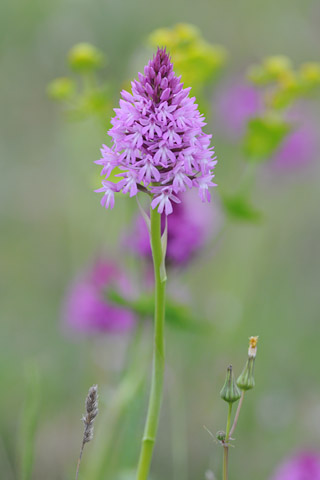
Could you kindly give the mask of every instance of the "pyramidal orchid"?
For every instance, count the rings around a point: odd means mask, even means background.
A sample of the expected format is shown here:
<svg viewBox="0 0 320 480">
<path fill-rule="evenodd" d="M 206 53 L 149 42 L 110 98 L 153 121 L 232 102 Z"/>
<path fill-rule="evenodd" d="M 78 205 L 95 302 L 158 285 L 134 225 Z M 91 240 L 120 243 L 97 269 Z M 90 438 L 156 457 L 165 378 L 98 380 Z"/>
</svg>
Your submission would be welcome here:
<svg viewBox="0 0 320 480">
<path fill-rule="evenodd" d="M 180 78 L 175 75 L 170 58 L 165 49 L 158 49 L 157 53 L 144 69 L 144 74 L 138 73 L 138 79 L 132 82 L 132 93 L 122 90 L 119 108 L 114 109 L 116 114 L 111 122 L 113 126 L 108 132 L 113 141 L 112 148 L 105 145 L 101 148 L 102 158 L 94 162 L 102 166 L 102 187 L 95 191 L 104 193 L 101 204 L 107 208 L 114 206 L 114 194 L 118 191 L 133 197 L 140 191 L 144 191 L 152 197 L 151 207 L 160 213 L 171 214 L 173 210 L 173 203 L 181 203 L 177 195 L 191 188 L 197 188 L 202 201 L 210 201 L 209 188 L 213 186 L 213 170 L 217 162 L 213 149 L 210 145 L 211 135 L 203 133 L 202 129 L 205 124 L 204 117 L 199 113 L 194 97 L 190 97 L 190 88 L 183 88 Z M 118 183 L 107 180 L 116 166 L 120 170 Z"/>
<path fill-rule="evenodd" d="M 105 177 L 102 182 L 102 187 L 95 191 L 104 192 L 100 203 L 107 208 L 114 206 L 115 192 L 121 192 L 133 198 L 140 191 L 147 193 L 151 198 L 150 207 L 150 217 L 142 211 L 149 233 L 154 269 L 154 286 L 155 292 L 153 361 L 151 385 L 148 408 L 136 476 L 136 480 L 148 480 L 154 446 L 157 434 L 162 398 L 165 364 L 165 344 L 164 340 L 165 318 L 165 292 L 166 280 L 165 261 L 169 227 L 167 221 L 162 235 L 161 220 L 162 214 L 165 218 L 173 212 L 173 205 L 181 202 L 182 194 L 187 190 L 196 188 L 203 203 L 210 200 L 209 188 L 215 185 L 212 181 L 214 177 L 213 170 L 216 164 L 213 149 L 210 145 L 211 135 L 203 134 L 204 118 L 199 112 L 194 98 L 189 96 L 190 88 L 184 88 L 180 78 L 173 71 L 173 66 L 165 49 L 158 49 L 156 54 L 144 69 L 144 74 L 138 74 L 138 80 L 132 81 L 132 94 L 122 90 L 119 108 L 115 109 L 116 116 L 111 120 L 112 126 L 109 133 L 113 141 L 111 148 L 103 144 L 102 158 L 94 162 L 102 166 L 101 174 Z M 115 168 L 119 182 L 112 182 L 109 178 Z"/>
</svg>

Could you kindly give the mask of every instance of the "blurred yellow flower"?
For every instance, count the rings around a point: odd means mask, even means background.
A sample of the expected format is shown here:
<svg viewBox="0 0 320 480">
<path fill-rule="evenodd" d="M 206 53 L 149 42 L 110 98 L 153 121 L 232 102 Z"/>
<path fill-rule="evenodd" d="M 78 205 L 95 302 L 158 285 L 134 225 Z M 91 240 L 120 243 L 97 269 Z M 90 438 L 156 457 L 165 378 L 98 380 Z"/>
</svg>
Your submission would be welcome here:
<svg viewBox="0 0 320 480">
<path fill-rule="evenodd" d="M 87 43 L 80 43 L 73 46 L 69 52 L 68 57 L 69 64 L 71 68 L 75 71 L 82 72 L 87 72 L 101 68 L 105 62 L 105 57 L 103 53 L 91 44 Z"/>
<path fill-rule="evenodd" d="M 182 23 L 175 25 L 172 29 L 164 28 L 158 29 L 151 33 L 149 37 L 149 44 L 153 47 L 166 47 L 171 56 L 175 66 L 175 71 L 182 76 L 185 85 L 192 85 L 195 94 L 199 94 L 204 85 L 212 82 L 225 64 L 227 56 L 225 48 L 219 45 L 214 45 L 207 42 L 203 39 L 200 31 L 193 25 Z"/>
</svg>

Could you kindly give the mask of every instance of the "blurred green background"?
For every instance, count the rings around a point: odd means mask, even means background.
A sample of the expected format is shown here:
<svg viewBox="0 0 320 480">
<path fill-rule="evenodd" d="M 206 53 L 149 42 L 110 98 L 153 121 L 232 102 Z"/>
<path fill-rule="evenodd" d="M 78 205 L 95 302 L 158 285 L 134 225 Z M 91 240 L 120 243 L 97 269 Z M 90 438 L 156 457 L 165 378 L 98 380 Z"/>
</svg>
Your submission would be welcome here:
<svg viewBox="0 0 320 480">
<path fill-rule="evenodd" d="M 207 41 L 223 45 L 229 52 L 228 64 L 218 81 L 215 92 L 234 75 L 243 75 L 247 66 L 270 54 L 286 54 L 297 64 L 308 60 L 319 61 L 319 28 L 320 6 L 318 1 L 287 0 L 263 2 L 227 0 L 223 1 L 78 1 L 69 0 L 5 2 L 0 4 L 1 98 L 1 243 L 0 454 L 2 478 L 9 480 L 18 478 L 21 419 L 26 397 L 26 368 L 31 361 L 38 366 L 40 381 L 39 423 L 36 437 L 34 479 L 73 479 L 82 432 L 81 416 L 88 387 L 94 383 L 100 384 L 100 412 L 106 411 L 124 361 L 126 346 L 129 340 L 126 336 L 101 336 L 97 339 L 73 339 L 64 334 L 60 321 L 61 304 L 69 281 L 102 249 L 131 267 L 131 261 L 117 242 L 129 220 L 125 200 L 119 200 L 113 211 L 104 211 L 92 189 L 99 187 L 96 167 L 91 163 L 97 158 L 108 127 L 96 119 L 70 122 L 64 116 L 61 108 L 49 100 L 46 93 L 48 83 L 55 77 L 67 74 L 66 53 L 76 42 L 89 41 L 107 54 L 108 61 L 102 75 L 117 91 L 143 67 L 149 53 L 145 47 L 147 36 L 156 28 L 187 22 L 197 26 Z M 246 358 L 247 338 L 251 335 L 260 335 L 256 372 L 256 388 L 248 394 L 236 434 L 236 448 L 231 451 L 230 477 L 240 480 L 267 479 L 283 457 L 298 448 L 319 447 L 320 435 L 319 328 L 320 232 L 319 211 L 320 191 L 319 187 L 320 164 L 317 160 L 303 169 L 280 174 L 265 167 L 260 168 L 254 195 L 255 206 L 264 213 L 260 224 L 233 222 L 214 247 L 208 249 L 184 271 L 176 275 L 170 288 L 189 293 L 193 310 L 199 317 L 209 319 L 214 327 L 212 335 L 167 328 L 168 375 L 159 436 L 153 464 L 153 479 L 204 479 L 206 469 L 212 469 L 220 479 L 221 450 L 203 428 L 203 424 L 214 432 L 224 427 L 227 409 L 219 397 L 227 365 L 231 362 L 238 374 Z M 135 467 L 146 406 L 146 385 L 139 391 L 119 425 L 116 438 L 112 440 L 114 466 L 129 470 Z M 219 160 L 215 177 L 222 192 L 230 192 L 237 183 L 239 171 L 237 146 L 216 133 L 213 137 Z M 212 88 L 207 107 L 212 110 L 207 132 L 221 132 Z M 150 325 L 144 333 L 144 373 L 149 374 Z M 313 101 L 312 107 L 319 122 L 318 104 Z M 85 455 L 99 446 L 94 440 Z"/>
</svg>

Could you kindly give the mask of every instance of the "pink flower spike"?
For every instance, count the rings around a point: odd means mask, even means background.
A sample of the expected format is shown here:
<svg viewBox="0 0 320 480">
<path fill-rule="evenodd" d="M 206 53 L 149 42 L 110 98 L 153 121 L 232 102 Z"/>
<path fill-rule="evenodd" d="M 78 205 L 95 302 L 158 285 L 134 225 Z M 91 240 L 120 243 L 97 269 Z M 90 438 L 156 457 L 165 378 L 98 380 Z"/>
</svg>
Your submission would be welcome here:
<svg viewBox="0 0 320 480">
<path fill-rule="evenodd" d="M 152 198 L 152 206 L 167 215 L 171 214 L 175 204 L 179 201 L 172 193 L 178 194 L 194 187 L 198 187 L 202 201 L 210 199 L 209 188 L 215 185 L 211 182 L 216 161 L 213 150 L 210 146 L 211 136 L 201 131 L 206 121 L 200 113 L 194 97 L 190 97 L 190 88 L 184 88 L 180 78 L 175 75 L 170 58 L 165 49 L 158 49 L 153 58 L 132 83 L 132 93 L 122 91 L 118 109 L 114 109 L 115 115 L 111 121 L 112 127 L 108 133 L 112 140 L 112 148 L 102 145 L 102 158 L 94 162 L 102 167 L 101 174 L 109 177 L 115 167 L 125 172 L 120 174 L 121 180 L 113 185 L 102 183 L 104 195 L 102 202 L 104 206 L 112 206 L 114 202 L 114 192 L 120 192 L 134 196 L 141 190 L 147 192 Z"/>
</svg>

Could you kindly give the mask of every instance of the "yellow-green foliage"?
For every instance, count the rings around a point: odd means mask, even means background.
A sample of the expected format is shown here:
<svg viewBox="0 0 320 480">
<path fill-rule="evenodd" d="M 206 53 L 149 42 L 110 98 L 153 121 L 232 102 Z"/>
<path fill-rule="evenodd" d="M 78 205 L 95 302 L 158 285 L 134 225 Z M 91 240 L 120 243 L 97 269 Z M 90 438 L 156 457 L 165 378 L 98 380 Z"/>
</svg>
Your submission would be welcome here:
<svg viewBox="0 0 320 480">
<path fill-rule="evenodd" d="M 67 112 L 70 119 L 81 119 L 91 117 L 100 117 L 105 123 L 106 114 L 111 108 L 111 93 L 108 84 L 99 84 L 97 76 L 97 70 L 101 69 L 106 63 L 106 58 L 104 54 L 94 46 L 88 43 L 80 43 L 73 46 L 67 55 L 68 64 L 73 73 L 73 77 L 60 77 L 55 79 L 48 85 L 47 92 L 50 98 L 63 102 L 67 107 Z"/>
<path fill-rule="evenodd" d="M 269 107 L 276 109 L 282 109 L 291 105 L 300 98 L 311 95 L 320 85 L 320 63 L 316 62 L 310 62 L 302 64 L 298 69 L 294 69 L 291 60 L 285 56 L 272 56 L 266 58 L 261 64 L 253 66 L 249 69 L 248 76 L 249 80 L 254 84 L 261 87 L 269 87 L 266 97 Z"/>
<path fill-rule="evenodd" d="M 95 70 L 101 68 L 105 63 L 105 57 L 103 53 L 91 44 L 87 43 L 80 43 L 73 46 L 69 52 L 68 57 L 69 64 L 72 70 L 79 72 L 87 72 Z"/>
<path fill-rule="evenodd" d="M 249 161 L 263 161 L 269 158 L 279 146 L 291 129 L 290 124 L 280 117 L 275 115 L 266 115 L 263 117 L 259 117 L 253 118 L 249 121 L 246 135 L 244 139 L 244 150 Z"/>
<path fill-rule="evenodd" d="M 149 37 L 149 44 L 155 48 L 158 46 L 167 48 L 172 58 L 176 73 L 182 75 L 182 79 L 186 86 L 192 86 L 193 90 L 197 93 L 207 84 L 211 83 L 216 77 L 226 62 L 227 53 L 224 47 L 206 42 L 203 38 L 200 31 L 194 26 L 189 24 L 180 23 L 171 28 L 163 28 L 155 30 Z"/>
<path fill-rule="evenodd" d="M 63 101 L 71 99 L 75 93 L 75 83 L 73 79 L 66 77 L 60 77 L 55 79 L 49 84 L 47 88 L 47 92 L 50 98 L 54 100 Z"/>
</svg>

